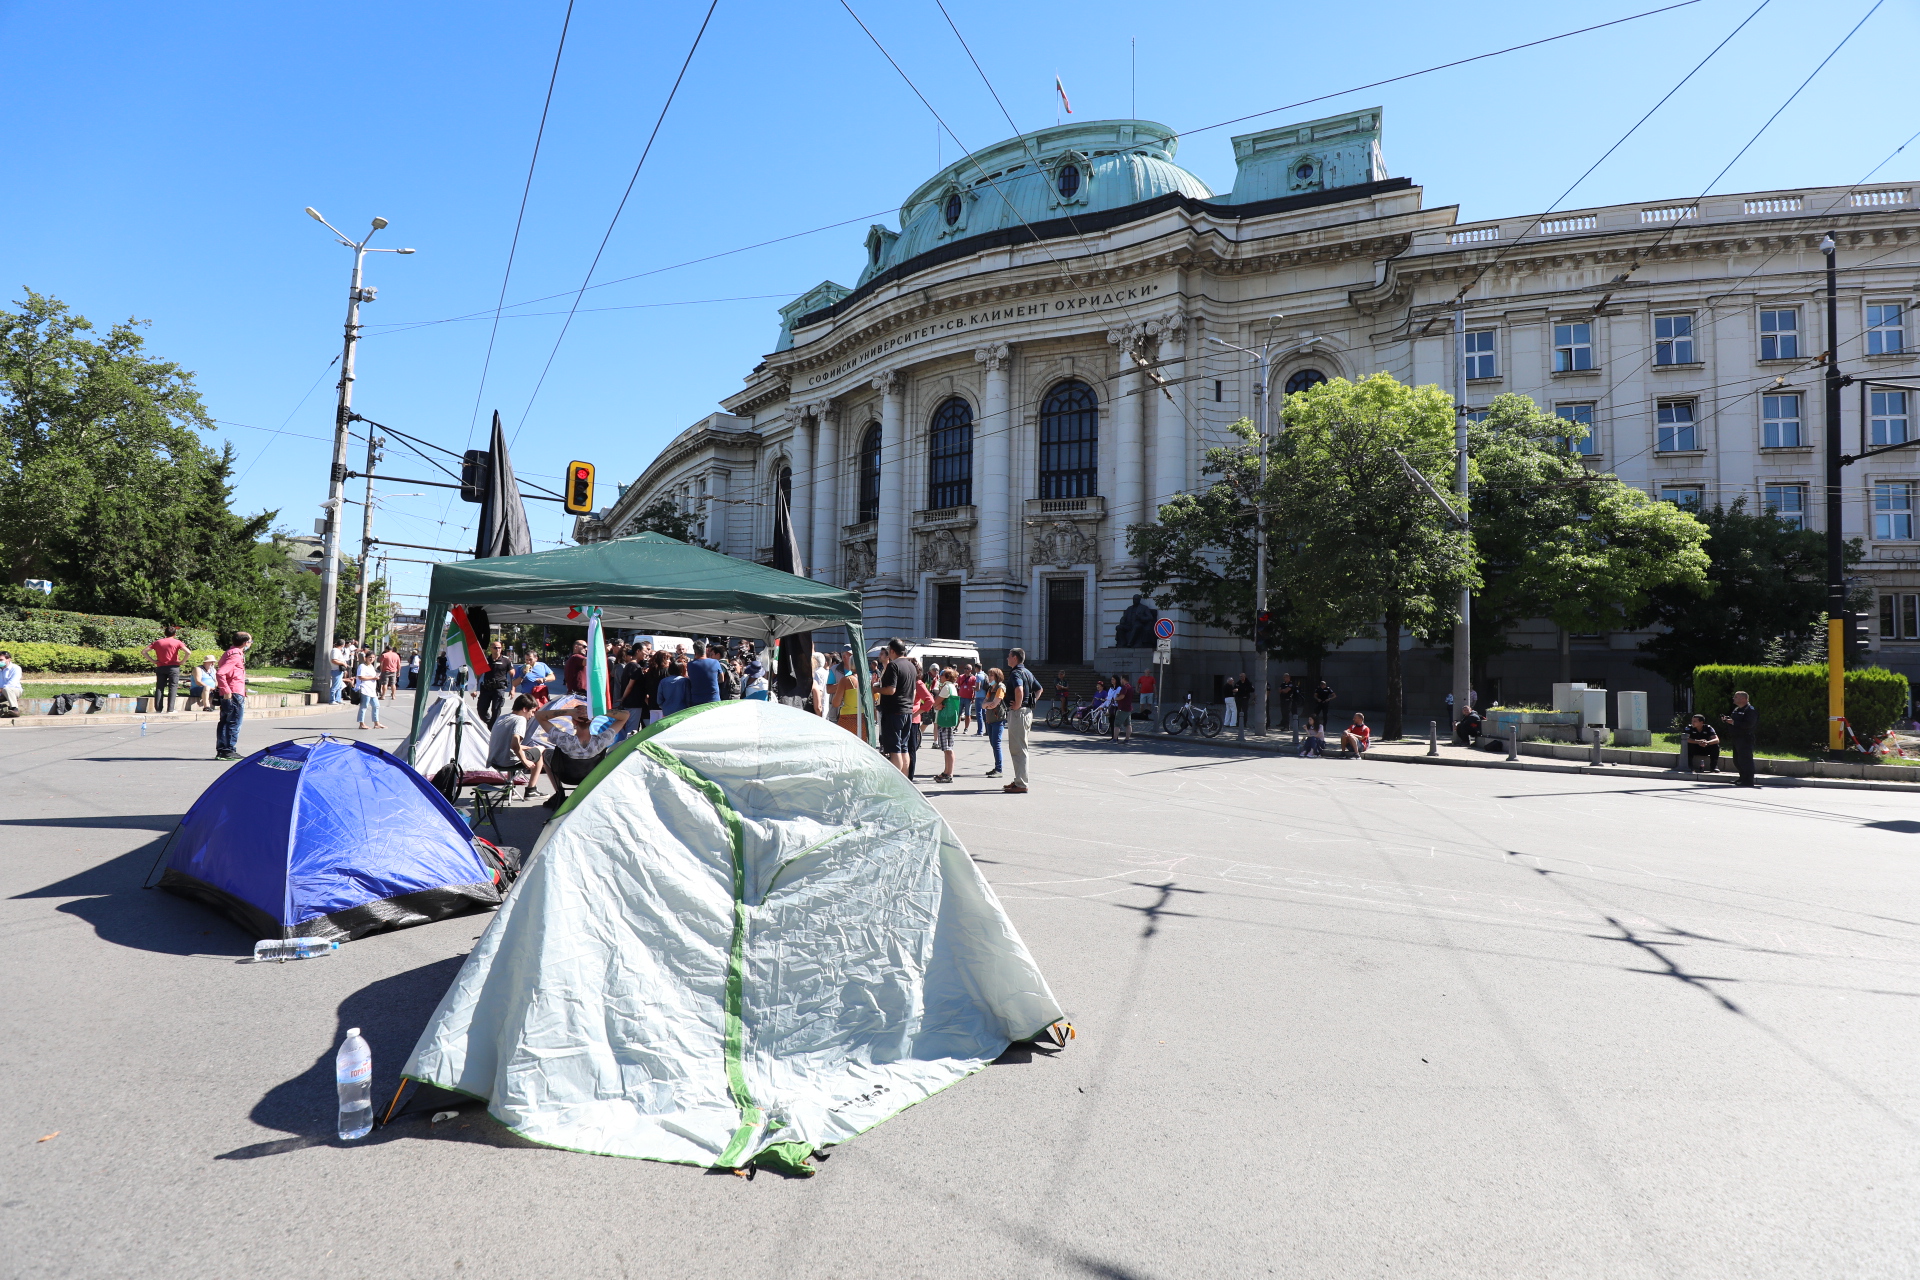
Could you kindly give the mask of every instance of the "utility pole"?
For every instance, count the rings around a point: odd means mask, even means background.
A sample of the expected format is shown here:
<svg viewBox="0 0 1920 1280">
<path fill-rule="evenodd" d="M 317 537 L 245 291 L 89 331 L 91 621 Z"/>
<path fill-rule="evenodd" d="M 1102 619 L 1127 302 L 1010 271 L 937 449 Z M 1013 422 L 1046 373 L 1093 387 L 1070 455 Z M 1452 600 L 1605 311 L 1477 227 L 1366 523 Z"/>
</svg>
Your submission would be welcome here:
<svg viewBox="0 0 1920 1280">
<path fill-rule="evenodd" d="M 1267 703 L 1269 691 L 1269 660 L 1260 645 L 1263 638 L 1258 620 L 1268 612 L 1267 551 L 1269 538 L 1265 494 L 1269 466 L 1267 406 L 1272 324 L 1286 317 L 1276 314 L 1269 318 L 1268 340 L 1258 352 L 1212 337 L 1211 341 L 1248 354 L 1258 367 L 1255 403 L 1255 425 L 1258 442 L 1258 487 L 1255 504 L 1255 524 L 1256 544 L 1254 626 L 1255 635 L 1253 717 L 1252 729 L 1257 734 L 1265 734 L 1267 727 Z"/>
<path fill-rule="evenodd" d="M 1468 455 L 1468 422 L 1465 390 L 1464 339 L 1465 306 L 1463 302 L 1455 308 L 1453 331 L 1453 373 L 1456 425 L 1455 437 L 1456 451 L 1455 491 L 1459 498 L 1460 526 L 1463 533 L 1468 533 L 1467 517 L 1469 490 Z M 1471 636 L 1471 588 L 1464 586 L 1460 590 L 1453 648 L 1453 719 L 1457 722 L 1470 704 L 1472 685 Z"/>
<path fill-rule="evenodd" d="M 1849 638 L 1844 575 L 1841 398 L 1844 382 L 1838 360 L 1836 243 L 1830 232 L 1820 243 L 1826 267 L 1825 437 L 1826 473 L 1825 515 L 1827 544 L 1829 749 L 1838 750 L 1843 747 L 1843 724 L 1845 712 L 1844 677 Z"/>
<path fill-rule="evenodd" d="M 363 510 L 363 531 L 359 571 L 356 640 L 358 646 L 364 648 L 367 640 L 369 585 L 371 574 L 370 554 L 373 543 L 372 534 L 374 506 L 374 476 L 384 438 L 376 436 L 369 428 L 365 477 L 366 481 Z"/>
<path fill-rule="evenodd" d="M 313 686 L 323 699 L 331 701 L 332 668 L 329 654 L 338 624 L 339 547 L 347 466 L 347 451 L 352 408 L 355 348 L 359 337 L 359 304 L 373 301 L 376 290 L 362 286 L 364 256 L 368 252 L 414 253 L 414 249 L 370 250 L 366 246 L 374 234 L 389 225 L 385 218 L 373 217 L 369 233 L 357 243 L 333 227 L 311 206 L 306 213 L 336 235 L 338 242 L 354 252 L 337 406 L 323 541 L 322 587 L 313 661 Z M 366 574 L 364 547 L 361 568 L 363 585 Z"/>
</svg>

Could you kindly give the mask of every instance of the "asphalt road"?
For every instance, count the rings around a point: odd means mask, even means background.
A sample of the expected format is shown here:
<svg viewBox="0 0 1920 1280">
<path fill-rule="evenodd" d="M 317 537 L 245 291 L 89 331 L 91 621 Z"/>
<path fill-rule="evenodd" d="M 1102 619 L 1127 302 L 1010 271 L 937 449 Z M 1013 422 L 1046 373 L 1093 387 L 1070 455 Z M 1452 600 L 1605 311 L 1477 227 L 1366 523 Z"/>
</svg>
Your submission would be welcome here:
<svg viewBox="0 0 1920 1280">
<path fill-rule="evenodd" d="M 1080 1031 L 1066 1052 L 1007 1059 L 840 1148 L 812 1180 L 734 1176 L 536 1148 L 504 1132 L 475 1103 L 439 1125 L 418 1114 L 355 1144 L 334 1139 L 331 1056 L 345 1026 L 365 1028 L 384 1092 L 485 919 L 472 916 L 357 942 L 320 961 L 240 965 L 253 940 L 202 906 L 139 887 L 168 828 L 217 771 L 205 725 L 159 731 L 55 729 L 0 734 L 0 1071 L 0 1274 L 22 1277 L 1041 1276 L 1910 1277 L 1920 1272 L 1920 817 L 1908 797 L 1244 756 L 1197 746 L 1128 748 L 1043 734 L 1032 793 L 1013 798 L 979 777 L 985 748 L 964 741 L 958 782 L 929 790 L 986 870 Z M 344 718 L 250 726 L 243 750 Z M 538 813 L 507 819 L 523 840 Z"/>
</svg>

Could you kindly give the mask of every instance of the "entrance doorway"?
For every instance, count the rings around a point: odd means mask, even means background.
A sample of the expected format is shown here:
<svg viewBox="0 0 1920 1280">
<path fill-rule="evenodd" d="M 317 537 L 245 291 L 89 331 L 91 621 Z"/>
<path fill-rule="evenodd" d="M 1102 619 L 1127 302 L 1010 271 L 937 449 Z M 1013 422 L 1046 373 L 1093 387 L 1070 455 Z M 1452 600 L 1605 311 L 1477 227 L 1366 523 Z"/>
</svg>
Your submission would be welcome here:
<svg viewBox="0 0 1920 1280">
<path fill-rule="evenodd" d="M 946 639 L 962 639 L 962 588 L 960 583 L 933 584 L 931 601 L 930 636 Z"/>
<path fill-rule="evenodd" d="M 1045 661 L 1051 665 L 1078 665 L 1084 660 L 1085 603 L 1085 582 L 1083 578 L 1047 579 L 1047 645 Z"/>
</svg>

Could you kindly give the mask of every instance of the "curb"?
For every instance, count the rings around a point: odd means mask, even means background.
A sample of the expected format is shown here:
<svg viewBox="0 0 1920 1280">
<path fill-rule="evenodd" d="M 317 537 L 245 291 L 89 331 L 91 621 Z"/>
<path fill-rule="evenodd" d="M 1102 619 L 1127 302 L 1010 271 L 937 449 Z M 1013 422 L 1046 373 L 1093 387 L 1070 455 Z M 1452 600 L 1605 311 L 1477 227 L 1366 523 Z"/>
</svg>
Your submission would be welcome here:
<svg viewBox="0 0 1920 1280">
<path fill-rule="evenodd" d="M 132 726 L 146 722 L 151 728 L 195 724 L 213 727 L 219 722 L 217 712 L 174 712 L 141 714 L 71 713 L 61 716 L 24 716 L 0 720 L 0 728 L 17 729 Z M 280 708 L 249 709 L 243 723 L 250 723 L 257 719 L 289 718 L 339 710 L 354 704 L 336 703 Z"/>
</svg>

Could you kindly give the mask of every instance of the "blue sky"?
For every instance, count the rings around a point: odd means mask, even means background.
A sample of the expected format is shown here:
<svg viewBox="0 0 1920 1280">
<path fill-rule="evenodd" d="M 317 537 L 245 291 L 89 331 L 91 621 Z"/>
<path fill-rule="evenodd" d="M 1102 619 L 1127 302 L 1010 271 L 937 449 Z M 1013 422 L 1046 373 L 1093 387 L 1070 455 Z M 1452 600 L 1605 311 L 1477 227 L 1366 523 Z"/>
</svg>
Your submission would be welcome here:
<svg viewBox="0 0 1920 1280">
<path fill-rule="evenodd" d="M 502 323 L 475 421 L 489 320 L 421 324 L 493 309 L 566 2 L 176 6 L 10 2 L 0 6 L 9 179 L 0 195 L 0 283 L 55 294 L 95 321 L 148 318 L 151 349 L 188 367 L 241 459 L 240 509 L 279 508 L 284 526 L 305 532 L 323 499 L 332 388 L 350 254 L 301 213 L 311 203 L 343 230 L 391 219 L 376 243 L 419 250 L 368 259 L 380 300 L 366 310 L 355 406 L 371 417 L 457 449 L 482 442 L 489 411 L 503 412 L 521 475 L 555 483 L 569 458 L 594 460 L 608 499 L 673 435 L 717 406 L 775 340 L 778 305 L 825 278 L 854 282 L 865 230 L 957 151 L 836 0 L 722 0 L 594 279 L 627 281 L 589 291 L 536 400 L 528 398 L 706 5 L 577 2 L 507 302 L 541 299 Z M 1081 120 L 1135 114 L 1185 130 L 1655 7 L 1658 0 L 1563 8 L 1489 0 L 1467 8 L 1380 2 L 1335 23 L 1324 6 L 1184 7 L 1119 0 L 1044 5 L 948 0 L 948 8 L 1022 131 L 1053 123 L 1057 71 Z M 1759 2 L 1705 0 L 1669 14 L 1186 138 L 1180 161 L 1221 191 L 1232 184 L 1231 135 L 1362 106 L 1384 105 L 1386 163 L 1467 220 L 1541 210 Z M 1776 0 L 1572 197 L 1573 206 L 1695 195 L 1873 2 Z M 1914 131 L 1895 51 L 1920 45 L 1912 0 L 1890 0 L 1717 187 L 1718 191 L 1853 183 Z M 1010 129 L 932 0 L 862 0 L 854 6 L 969 147 L 1004 138 Z M 476 508 L 398 484 L 376 531 L 401 541 L 461 547 Z M 571 526 L 555 504 L 532 504 L 536 539 L 555 544 Z M 687 266 L 679 264 L 845 220 L 851 225 Z M 1890 180 L 1920 175 L 1919 144 L 1878 175 Z M 394 566 L 397 591 L 424 591 L 425 566 Z M 397 475 L 437 475 L 393 449 L 387 468 Z M 1137 109 L 1128 44 L 1137 37 Z"/>
</svg>

